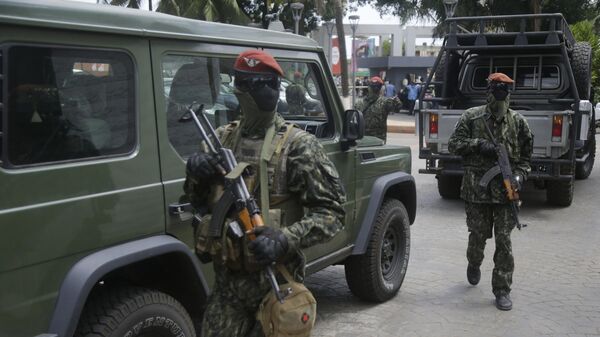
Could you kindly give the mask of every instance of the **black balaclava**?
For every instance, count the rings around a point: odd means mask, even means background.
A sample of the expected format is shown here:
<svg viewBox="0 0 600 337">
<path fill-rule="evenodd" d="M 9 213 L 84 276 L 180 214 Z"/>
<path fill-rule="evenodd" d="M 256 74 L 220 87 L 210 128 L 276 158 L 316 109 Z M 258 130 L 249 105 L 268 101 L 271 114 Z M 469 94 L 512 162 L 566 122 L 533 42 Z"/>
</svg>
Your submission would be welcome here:
<svg viewBox="0 0 600 337">
<path fill-rule="evenodd" d="M 508 87 L 506 83 L 492 81 L 488 86 L 487 103 L 488 108 L 497 120 L 502 119 L 508 110 L 510 102 L 510 97 Z"/>
<path fill-rule="evenodd" d="M 371 83 L 368 88 L 367 98 L 369 101 L 374 100 L 376 100 L 380 95 L 382 84 L 378 83 Z"/>
<path fill-rule="evenodd" d="M 242 116 L 240 124 L 243 136 L 264 136 L 265 132 L 274 123 L 276 109 L 279 98 L 279 78 L 273 74 L 267 74 L 267 77 L 271 77 L 277 80 L 268 85 L 259 80 L 266 75 L 257 73 L 255 75 L 247 73 L 236 72 L 236 87 L 234 92 L 240 104 L 242 112 Z M 244 78 L 254 85 L 239 85 L 238 78 Z"/>
</svg>

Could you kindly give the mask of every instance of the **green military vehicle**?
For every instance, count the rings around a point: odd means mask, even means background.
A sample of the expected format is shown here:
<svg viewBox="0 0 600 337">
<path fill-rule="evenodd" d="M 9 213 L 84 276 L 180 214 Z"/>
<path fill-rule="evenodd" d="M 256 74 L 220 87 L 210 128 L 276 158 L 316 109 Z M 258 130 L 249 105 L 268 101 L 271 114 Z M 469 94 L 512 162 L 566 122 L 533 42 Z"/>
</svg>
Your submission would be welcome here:
<svg viewBox="0 0 600 337">
<path fill-rule="evenodd" d="M 448 150 L 448 141 L 458 120 L 466 108 L 486 104 L 486 80 L 489 74 L 496 72 L 505 73 L 515 81 L 511 90 L 511 108 L 521 113 L 527 120 L 534 137 L 530 179 L 537 188 L 545 189 L 548 203 L 557 206 L 569 206 L 574 198 L 574 179 L 586 179 L 593 169 L 596 149 L 593 101 L 591 83 L 591 65 L 592 49 L 588 42 L 576 42 L 562 14 L 537 14 L 450 18 L 446 20 L 451 28 L 426 84 L 435 87 L 436 96 L 420 100 L 436 104 L 438 108 L 421 110 L 419 128 L 419 157 L 426 160 L 426 168 L 419 172 L 437 175 L 439 194 L 445 198 L 458 198 L 463 171 L 460 157 L 450 154 Z"/>
<path fill-rule="evenodd" d="M 250 48 L 262 48 L 276 57 L 290 80 L 296 71 L 302 72 L 306 89 L 313 101 L 303 114 L 291 115 L 282 102 L 278 111 L 288 120 L 318 137 L 340 173 L 347 193 L 345 228 L 330 241 L 305 251 L 309 275 L 332 264 L 344 264 L 349 287 L 358 297 L 372 301 L 384 301 L 396 295 L 407 269 L 410 246 L 410 226 L 415 220 L 416 194 L 409 147 L 390 146 L 373 137 L 363 137 L 363 119 L 359 111 L 343 109 L 322 49 L 313 40 L 292 34 L 178 18 L 168 15 L 116 7 L 72 2 L 25 0 L 0 1 L 0 119 L 1 123 L 0 184 L 3 193 L 0 202 L 0 337 L 130 336 L 184 336 L 200 324 L 203 307 L 213 281 L 211 264 L 202 265 L 193 253 L 192 210 L 182 191 L 186 158 L 199 149 L 200 139 L 193 124 L 181 117 L 192 103 L 204 104 L 209 119 L 218 127 L 240 116 L 232 86 L 233 62 L 239 53 Z"/>
</svg>

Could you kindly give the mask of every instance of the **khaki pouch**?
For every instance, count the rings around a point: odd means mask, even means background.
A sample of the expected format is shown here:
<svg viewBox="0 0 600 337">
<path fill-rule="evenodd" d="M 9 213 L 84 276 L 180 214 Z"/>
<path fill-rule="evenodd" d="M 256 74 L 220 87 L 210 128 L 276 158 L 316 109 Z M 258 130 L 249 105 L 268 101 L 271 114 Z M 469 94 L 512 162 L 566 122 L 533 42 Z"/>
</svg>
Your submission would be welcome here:
<svg viewBox="0 0 600 337">
<path fill-rule="evenodd" d="M 282 289 L 287 289 L 291 292 L 284 298 L 284 303 L 280 303 L 277 299 L 273 289 L 263 299 L 257 313 L 257 319 L 261 324 L 266 337 L 309 337 L 314 326 L 316 317 L 316 300 L 310 291 L 301 283 L 295 282 L 287 270 L 281 265 L 277 265 L 277 270 L 283 275 L 287 282 L 279 287 Z"/>
</svg>

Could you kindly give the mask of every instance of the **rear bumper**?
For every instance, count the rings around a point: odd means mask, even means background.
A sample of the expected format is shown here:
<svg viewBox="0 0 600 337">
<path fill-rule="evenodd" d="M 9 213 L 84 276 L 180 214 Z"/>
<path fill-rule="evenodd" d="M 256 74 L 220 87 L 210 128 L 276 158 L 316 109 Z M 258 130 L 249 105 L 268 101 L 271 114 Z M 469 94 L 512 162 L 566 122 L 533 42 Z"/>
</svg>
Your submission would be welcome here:
<svg viewBox="0 0 600 337">
<path fill-rule="evenodd" d="M 572 163 L 569 159 L 557 159 L 535 158 L 531 162 L 531 172 L 528 178 L 530 180 L 572 180 L 574 172 L 568 169 Z M 437 154 L 427 154 L 421 153 L 420 158 L 426 160 L 426 168 L 417 170 L 419 173 L 424 174 L 447 175 L 462 176 L 464 171 L 462 165 L 460 156 Z"/>
</svg>

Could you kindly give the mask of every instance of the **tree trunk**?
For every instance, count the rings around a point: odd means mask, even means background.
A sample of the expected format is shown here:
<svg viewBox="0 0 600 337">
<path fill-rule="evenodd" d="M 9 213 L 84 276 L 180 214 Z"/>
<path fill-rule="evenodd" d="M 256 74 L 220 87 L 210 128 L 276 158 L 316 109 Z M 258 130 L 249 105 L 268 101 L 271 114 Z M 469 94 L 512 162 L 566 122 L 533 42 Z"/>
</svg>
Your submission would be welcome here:
<svg viewBox="0 0 600 337">
<path fill-rule="evenodd" d="M 335 11 L 336 25 L 340 55 L 341 77 L 342 91 L 342 95 L 346 98 L 349 94 L 348 87 L 348 68 L 347 55 L 343 22 L 344 15 L 342 5 L 342 0 L 334 0 Z"/>
<path fill-rule="evenodd" d="M 531 0 L 531 6 L 533 14 L 540 14 L 541 12 L 541 1 L 539 0 Z M 541 29 L 541 20 L 537 18 L 535 19 L 534 20 L 534 31 L 540 31 Z"/>
</svg>

